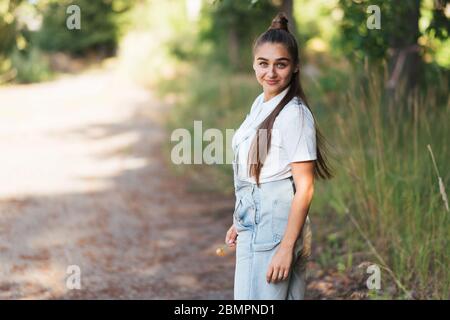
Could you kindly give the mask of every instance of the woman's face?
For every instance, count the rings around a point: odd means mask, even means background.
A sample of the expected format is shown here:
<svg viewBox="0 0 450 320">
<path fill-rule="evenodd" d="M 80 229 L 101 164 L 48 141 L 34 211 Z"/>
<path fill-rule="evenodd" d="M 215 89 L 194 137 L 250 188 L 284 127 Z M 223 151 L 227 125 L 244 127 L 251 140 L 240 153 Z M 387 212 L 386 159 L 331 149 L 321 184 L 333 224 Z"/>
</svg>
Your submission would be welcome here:
<svg viewBox="0 0 450 320">
<path fill-rule="evenodd" d="M 283 44 L 266 42 L 257 47 L 254 56 L 253 68 L 258 82 L 262 85 L 265 97 L 265 101 L 275 96 L 285 89 L 289 83 L 293 73 L 298 71 L 298 66 L 294 65 L 293 60 L 285 46 Z"/>
</svg>

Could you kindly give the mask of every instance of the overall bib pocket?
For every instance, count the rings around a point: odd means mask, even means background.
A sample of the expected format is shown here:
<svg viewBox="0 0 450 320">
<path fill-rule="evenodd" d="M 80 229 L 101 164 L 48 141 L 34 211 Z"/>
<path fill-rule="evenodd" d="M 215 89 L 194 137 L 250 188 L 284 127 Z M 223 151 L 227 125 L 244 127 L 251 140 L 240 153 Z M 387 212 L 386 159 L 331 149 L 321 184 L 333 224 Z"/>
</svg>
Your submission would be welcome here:
<svg viewBox="0 0 450 320">
<path fill-rule="evenodd" d="M 254 225 L 255 213 L 255 206 L 244 198 L 243 197 L 239 197 L 236 202 L 235 210 L 233 216 L 234 221 L 238 232 L 249 228 Z"/>
</svg>

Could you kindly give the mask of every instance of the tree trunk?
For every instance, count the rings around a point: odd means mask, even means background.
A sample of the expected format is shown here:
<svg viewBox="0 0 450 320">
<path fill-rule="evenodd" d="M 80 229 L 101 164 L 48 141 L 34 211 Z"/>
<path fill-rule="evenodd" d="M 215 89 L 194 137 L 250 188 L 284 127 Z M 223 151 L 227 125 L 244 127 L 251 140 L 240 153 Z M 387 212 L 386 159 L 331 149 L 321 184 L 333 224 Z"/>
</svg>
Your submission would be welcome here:
<svg viewBox="0 0 450 320">
<path fill-rule="evenodd" d="M 239 64 L 239 40 L 237 34 L 236 29 L 234 25 L 231 25 L 228 32 L 228 51 L 229 61 L 232 69 L 235 70 L 240 67 Z"/>
<path fill-rule="evenodd" d="M 408 27 L 408 36 L 403 36 L 401 37 L 395 34 L 391 34 L 390 42 L 389 73 L 389 77 L 388 88 L 394 92 L 397 90 L 400 84 L 404 84 L 407 91 L 408 92 L 417 86 L 420 74 L 421 66 L 421 59 L 419 53 L 419 47 L 417 42 L 420 35 L 418 21 L 419 23 L 420 11 L 420 0 L 412 0 L 402 13 L 398 15 L 398 19 L 397 24 L 402 28 Z"/>
</svg>

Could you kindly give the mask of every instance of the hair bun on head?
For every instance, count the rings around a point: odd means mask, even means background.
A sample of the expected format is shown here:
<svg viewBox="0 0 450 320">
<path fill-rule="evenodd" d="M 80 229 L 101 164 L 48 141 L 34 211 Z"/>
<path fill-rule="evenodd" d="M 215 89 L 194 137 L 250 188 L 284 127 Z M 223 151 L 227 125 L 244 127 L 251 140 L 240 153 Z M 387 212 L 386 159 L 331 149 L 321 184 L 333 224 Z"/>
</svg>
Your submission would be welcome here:
<svg viewBox="0 0 450 320">
<path fill-rule="evenodd" d="M 277 14 L 277 15 L 272 21 L 270 28 L 269 26 L 269 30 L 272 29 L 281 29 L 286 31 L 289 32 L 288 27 L 288 20 L 286 16 L 283 12 L 281 12 Z"/>
</svg>

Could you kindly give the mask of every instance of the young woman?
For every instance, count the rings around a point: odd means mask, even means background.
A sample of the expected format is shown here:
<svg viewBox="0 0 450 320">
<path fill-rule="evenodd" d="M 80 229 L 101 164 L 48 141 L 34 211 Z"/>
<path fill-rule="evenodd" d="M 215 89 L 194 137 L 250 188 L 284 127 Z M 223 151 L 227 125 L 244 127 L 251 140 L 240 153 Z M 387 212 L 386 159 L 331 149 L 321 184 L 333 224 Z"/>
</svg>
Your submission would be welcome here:
<svg viewBox="0 0 450 320">
<path fill-rule="evenodd" d="M 233 222 L 226 235 L 225 241 L 229 247 L 236 246 L 236 263 L 234 285 L 234 299 L 289 299 L 300 300 L 304 298 L 305 288 L 305 262 L 309 254 L 310 231 L 308 213 L 313 194 L 314 177 L 327 179 L 333 176 L 327 164 L 322 144 L 323 138 L 316 126 L 314 118 L 309 108 L 300 83 L 298 47 L 295 37 L 288 30 L 286 16 L 281 13 L 276 16 L 268 30 L 256 39 L 253 49 L 254 60 L 253 65 L 257 80 L 263 88 L 263 93 L 256 98 L 248 115 L 233 137 L 232 146 L 235 158 L 233 164 L 236 201 Z"/>
</svg>

